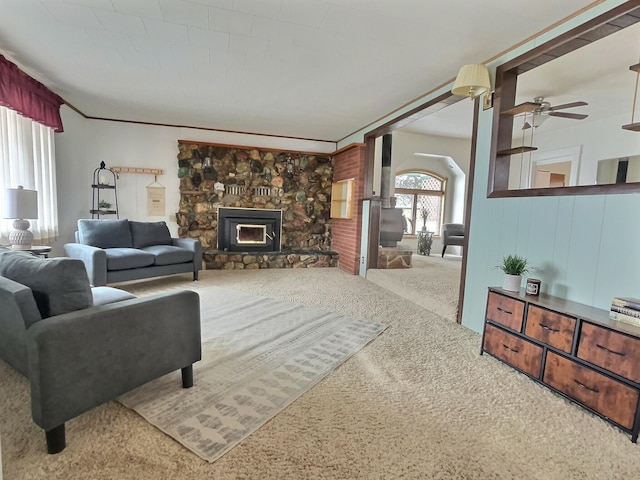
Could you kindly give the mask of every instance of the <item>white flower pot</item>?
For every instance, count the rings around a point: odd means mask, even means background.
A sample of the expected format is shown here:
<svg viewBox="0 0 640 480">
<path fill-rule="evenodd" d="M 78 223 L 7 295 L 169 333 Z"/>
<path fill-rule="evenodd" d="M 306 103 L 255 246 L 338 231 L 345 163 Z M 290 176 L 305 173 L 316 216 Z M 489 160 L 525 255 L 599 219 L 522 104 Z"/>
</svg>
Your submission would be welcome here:
<svg viewBox="0 0 640 480">
<path fill-rule="evenodd" d="M 515 275 L 505 274 L 503 282 L 503 290 L 514 291 L 516 292 L 520 290 L 521 283 L 522 277 L 521 275 Z"/>
</svg>

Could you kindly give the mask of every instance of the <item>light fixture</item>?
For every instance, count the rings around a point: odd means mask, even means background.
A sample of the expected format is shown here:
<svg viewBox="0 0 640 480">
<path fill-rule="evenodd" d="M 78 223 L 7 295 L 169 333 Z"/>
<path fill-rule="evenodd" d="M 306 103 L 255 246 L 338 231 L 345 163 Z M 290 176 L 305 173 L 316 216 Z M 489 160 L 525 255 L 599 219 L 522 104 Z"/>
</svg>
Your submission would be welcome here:
<svg viewBox="0 0 640 480">
<path fill-rule="evenodd" d="M 12 226 L 14 229 L 9 234 L 9 242 L 13 250 L 30 250 L 33 242 L 33 233 L 29 231 L 30 223 L 27 219 L 35 219 L 38 217 L 37 198 L 37 191 L 24 189 L 22 185 L 14 189 L 10 188 L 6 189 L 4 201 L 4 218 L 14 219 Z"/>
<path fill-rule="evenodd" d="M 526 118 L 522 129 L 524 130 L 532 127 L 537 128 L 543 124 L 549 117 L 549 115 L 544 113 L 534 112 L 531 118 L 531 123 Z"/>
<path fill-rule="evenodd" d="M 459 71 L 451 91 L 452 95 L 467 96 L 474 99 L 486 92 L 490 95 L 491 86 L 489 74 L 487 67 L 481 64 L 470 64 L 462 66 Z"/>
</svg>

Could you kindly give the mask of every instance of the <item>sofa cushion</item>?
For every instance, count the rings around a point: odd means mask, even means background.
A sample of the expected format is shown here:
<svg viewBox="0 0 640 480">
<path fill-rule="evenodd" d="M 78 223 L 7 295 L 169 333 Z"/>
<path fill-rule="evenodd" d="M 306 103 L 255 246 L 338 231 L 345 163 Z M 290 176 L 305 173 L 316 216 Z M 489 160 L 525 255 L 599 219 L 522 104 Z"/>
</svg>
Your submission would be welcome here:
<svg viewBox="0 0 640 480">
<path fill-rule="evenodd" d="M 138 249 L 130 248 L 106 248 L 107 271 L 133 269 L 153 265 L 155 258 L 153 254 Z"/>
<path fill-rule="evenodd" d="M 130 221 L 129 224 L 132 236 L 132 243 L 134 248 L 142 248 L 155 245 L 171 245 L 171 235 L 165 221 L 153 222 L 144 222 Z"/>
<path fill-rule="evenodd" d="M 84 264 L 81 260 L 64 257 L 43 259 L 25 252 L 3 252 L 0 256 L 0 275 L 22 284 L 30 288 L 39 310 L 42 318 L 54 316 L 86 308 L 92 305 L 93 301 L 87 273 Z"/>
<path fill-rule="evenodd" d="M 104 286 L 99 287 L 92 287 L 93 303 L 95 305 L 104 305 L 130 299 L 136 298 L 136 296 L 126 291 L 115 288 Z"/>
<path fill-rule="evenodd" d="M 133 246 L 129 222 L 127 219 L 81 219 L 77 221 L 78 229 L 78 238 L 80 243 L 101 248 L 132 248 Z"/>
<path fill-rule="evenodd" d="M 154 265 L 167 265 L 183 263 L 193 261 L 193 252 L 180 247 L 168 245 L 157 245 L 144 248 L 143 251 L 154 255 Z"/>
</svg>

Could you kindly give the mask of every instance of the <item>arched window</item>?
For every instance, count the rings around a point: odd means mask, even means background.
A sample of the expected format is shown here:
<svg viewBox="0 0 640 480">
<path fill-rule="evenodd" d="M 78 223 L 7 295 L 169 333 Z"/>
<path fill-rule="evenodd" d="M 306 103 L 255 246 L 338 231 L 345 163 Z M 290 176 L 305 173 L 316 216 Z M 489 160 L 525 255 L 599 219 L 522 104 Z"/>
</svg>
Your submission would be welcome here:
<svg viewBox="0 0 640 480">
<path fill-rule="evenodd" d="M 414 235 L 424 227 L 435 235 L 440 235 L 443 214 L 446 180 L 430 172 L 409 171 L 396 175 L 395 180 L 395 188 L 396 208 L 402 208 L 405 219 L 405 234 Z"/>
</svg>

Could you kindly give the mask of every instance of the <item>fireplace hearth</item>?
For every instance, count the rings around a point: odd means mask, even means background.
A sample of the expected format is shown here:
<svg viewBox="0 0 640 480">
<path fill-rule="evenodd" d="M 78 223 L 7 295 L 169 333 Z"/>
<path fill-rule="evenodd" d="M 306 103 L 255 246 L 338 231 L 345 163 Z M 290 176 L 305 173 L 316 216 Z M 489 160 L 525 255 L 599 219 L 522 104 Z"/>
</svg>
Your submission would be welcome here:
<svg viewBox="0 0 640 480">
<path fill-rule="evenodd" d="M 279 252 L 281 248 L 282 224 L 282 211 L 273 209 L 240 208 L 228 207 L 218 207 L 218 224 L 217 247 L 219 251 L 232 252 Z"/>
</svg>

